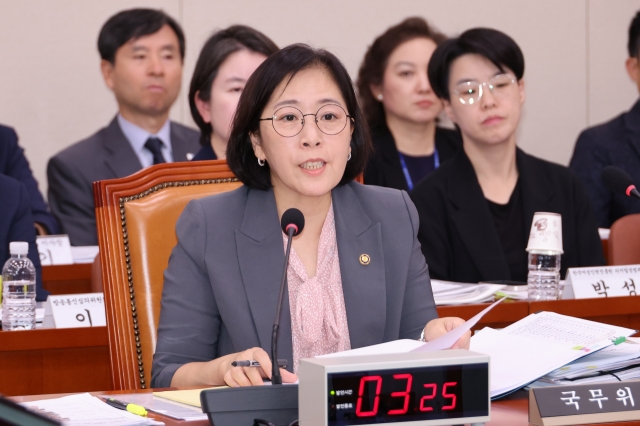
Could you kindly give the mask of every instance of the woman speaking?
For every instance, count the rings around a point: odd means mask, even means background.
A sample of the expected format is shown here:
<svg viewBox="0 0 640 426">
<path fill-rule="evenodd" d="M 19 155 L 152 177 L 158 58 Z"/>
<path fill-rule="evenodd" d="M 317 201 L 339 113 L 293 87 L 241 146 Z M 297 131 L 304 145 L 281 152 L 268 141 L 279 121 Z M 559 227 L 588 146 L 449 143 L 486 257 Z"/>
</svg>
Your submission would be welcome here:
<svg viewBox="0 0 640 426">
<path fill-rule="evenodd" d="M 244 386 L 262 384 L 271 374 L 270 350 L 272 326 L 278 298 L 286 238 L 280 227 L 280 216 L 290 208 L 297 208 L 305 215 L 305 228 L 293 241 L 277 352 L 290 363 L 282 373 L 283 382 L 295 382 L 299 359 L 404 338 L 431 340 L 464 322 L 457 318 L 437 318 L 426 264 L 417 239 L 418 220 L 416 210 L 404 191 L 364 186 L 352 181 L 363 171 L 372 145 L 347 71 L 332 53 L 294 44 L 268 57 L 251 76 L 239 100 L 227 151 L 229 166 L 244 185 L 237 190 L 189 202 L 176 226 L 178 242 L 171 255 L 165 277 L 157 346 L 153 361 L 152 387 L 216 385 Z M 233 360 L 257 360 L 261 367 L 232 367 Z M 457 342 L 455 347 L 468 347 L 469 333 Z"/>
</svg>

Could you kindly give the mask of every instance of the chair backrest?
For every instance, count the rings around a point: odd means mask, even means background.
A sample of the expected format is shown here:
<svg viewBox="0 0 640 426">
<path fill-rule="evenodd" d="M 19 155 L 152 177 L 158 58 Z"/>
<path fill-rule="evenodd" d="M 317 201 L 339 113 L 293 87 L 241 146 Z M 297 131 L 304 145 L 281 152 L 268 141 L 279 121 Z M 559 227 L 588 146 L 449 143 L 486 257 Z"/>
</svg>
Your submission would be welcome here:
<svg viewBox="0 0 640 426">
<path fill-rule="evenodd" d="M 211 161 L 174 163 L 152 166 L 126 178 L 100 181 L 93 183 L 100 254 L 100 267 L 103 280 L 113 385 L 115 390 L 150 388 L 152 359 L 155 350 L 163 284 L 163 273 L 167 266 L 170 254 L 177 241 L 175 230 L 176 221 L 190 200 L 235 189 L 241 185 L 229 169 L 225 161 Z"/>
<path fill-rule="evenodd" d="M 619 219 L 611 226 L 608 244 L 608 264 L 613 265 L 617 265 L 640 264 L 640 214 L 631 214 L 623 217 Z"/>
</svg>

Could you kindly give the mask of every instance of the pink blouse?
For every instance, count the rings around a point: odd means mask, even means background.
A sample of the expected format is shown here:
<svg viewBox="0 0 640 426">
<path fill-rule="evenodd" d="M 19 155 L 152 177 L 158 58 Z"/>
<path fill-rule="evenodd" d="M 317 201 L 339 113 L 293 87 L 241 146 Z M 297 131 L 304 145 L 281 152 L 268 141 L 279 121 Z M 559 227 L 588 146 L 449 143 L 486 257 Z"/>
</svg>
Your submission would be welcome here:
<svg viewBox="0 0 640 426">
<path fill-rule="evenodd" d="M 304 265 L 292 247 L 290 255 L 290 265 L 287 273 L 292 332 L 294 374 L 298 369 L 300 359 L 342 351 L 350 349 L 350 340 L 343 294 L 337 244 L 333 206 L 331 206 L 322 228 L 319 243 L 316 276 L 308 278 Z M 287 237 L 283 232 L 283 239 L 286 251 Z"/>
</svg>

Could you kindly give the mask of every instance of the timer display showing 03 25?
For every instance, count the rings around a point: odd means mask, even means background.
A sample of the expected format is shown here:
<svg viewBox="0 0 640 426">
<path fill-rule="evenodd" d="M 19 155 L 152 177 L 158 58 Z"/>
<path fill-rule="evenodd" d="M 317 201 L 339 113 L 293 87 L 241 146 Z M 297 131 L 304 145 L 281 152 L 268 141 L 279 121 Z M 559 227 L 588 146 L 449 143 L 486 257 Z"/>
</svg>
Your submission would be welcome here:
<svg viewBox="0 0 640 426">
<path fill-rule="evenodd" d="M 327 376 L 329 393 L 328 410 L 328 425 L 333 426 L 340 426 L 458 418 L 484 416 L 488 416 L 488 370 L 486 364 L 468 364 L 464 365 L 413 368 L 347 373 L 334 373 Z"/>
</svg>

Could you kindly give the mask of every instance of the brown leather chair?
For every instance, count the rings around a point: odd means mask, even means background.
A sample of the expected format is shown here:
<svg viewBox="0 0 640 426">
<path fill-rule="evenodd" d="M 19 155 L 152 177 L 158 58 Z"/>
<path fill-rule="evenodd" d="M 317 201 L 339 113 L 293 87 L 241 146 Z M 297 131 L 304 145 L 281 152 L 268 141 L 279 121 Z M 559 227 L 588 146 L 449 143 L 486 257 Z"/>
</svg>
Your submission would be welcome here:
<svg viewBox="0 0 640 426">
<path fill-rule="evenodd" d="M 147 388 L 150 384 L 152 360 L 155 350 L 164 272 L 171 252 L 177 241 L 175 233 L 175 223 L 186 205 L 190 200 L 234 189 L 241 185 L 229 169 L 225 161 L 218 161 L 170 163 L 153 166 L 125 178 L 95 182 L 94 187 L 100 262 L 105 301 L 113 385 L 115 390 Z"/>
<path fill-rule="evenodd" d="M 617 265 L 640 264 L 640 214 L 632 214 L 619 219 L 611 226 L 608 244 L 608 264 L 613 265 Z"/>
</svg>

